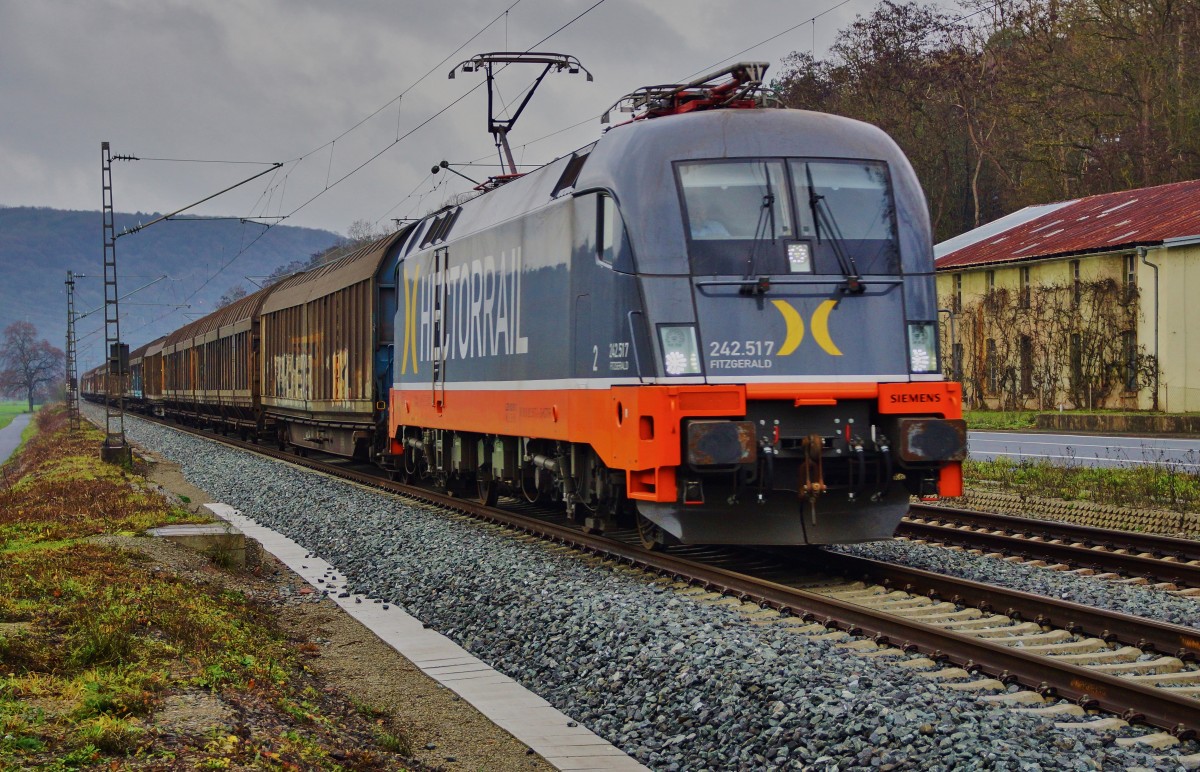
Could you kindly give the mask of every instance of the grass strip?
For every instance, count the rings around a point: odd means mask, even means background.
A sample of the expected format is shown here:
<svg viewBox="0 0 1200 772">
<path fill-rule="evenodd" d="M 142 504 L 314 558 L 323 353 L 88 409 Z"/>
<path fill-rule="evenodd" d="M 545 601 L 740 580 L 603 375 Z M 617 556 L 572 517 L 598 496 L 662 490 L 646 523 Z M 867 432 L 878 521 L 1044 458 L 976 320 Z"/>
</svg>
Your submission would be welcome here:
<svg viewBox="0 0 1200 772">
<path fill-rule="evenodd" d="M 22 401 L 14 401 L 2 400 L 0 403 L 0 430 L 6 427 L 13 421 L 17 415 L 27 412 L 27 404 Z"/>
<path fill-rule="evenodd" d="M 969 429 L 973 431 L 1018 430 L 1026 430 L 1035 428 L 1036 417 L 1039 411 L 1010 411 L 973 410 L 964 411 L 963 415 Z"/>
<path fill-rule="evenodd" d="M 402 734 L 380 717 L 363 715 L 349 700 L 330 693 L 304 667 L 305 646 L 280 631 L 277 608 L 222 581 L 220 568 L 209 566 L 213 581 L 187 581 L 140 551 L 93 538 L 197 518 L 148 487 L 143 478 L 99 460 L 100 432 L 90 428 L 71 434 L 63 410 L 50 408 L 36 415 L 37 433 L 0 481 L 0 769 L 159 768 L 218 769 L 408 769 L 403 755 L 411 749 Z M 199 703 L 213 706 L 218 715 L 198 724 L 177 726 L 163 718 L 168 708 Z"/>
<path fill-rule="evenodd" d="M 969 487 L 982 487 L 1033 497 L 1083 501 L 1140 509 L 1155 508 L 1181 513 L 1200 511 L 1200 476 L 1189 472 L 1181 465 L 1169 462 L 1121 467 L 1086 466 L 1080 462 L 1052 463 L 1044 459 L 1019 461 L 1005 458 L 996 458 L 985 461 L 968 460 L 963 464 L 964 482 Z"/>
</svg>

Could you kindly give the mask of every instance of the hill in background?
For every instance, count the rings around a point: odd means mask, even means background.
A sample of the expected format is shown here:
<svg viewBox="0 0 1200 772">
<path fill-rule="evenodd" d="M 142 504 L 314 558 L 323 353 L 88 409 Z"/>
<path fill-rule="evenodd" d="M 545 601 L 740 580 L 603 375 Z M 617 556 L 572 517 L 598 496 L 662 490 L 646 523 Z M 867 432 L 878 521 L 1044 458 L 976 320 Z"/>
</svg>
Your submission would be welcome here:
<svg viewBox="0 0 1200 772">
<path fill-rule="evenodd" d="M 237 285 L 255 289 L 249 278 L 258 282 L 281 266 L 308 259 L 345 239 L 331 231 L 278 225 L 263 234 L 263 225 L 232 220 L 206 220 L 181 217 L 117 239 L 118 288 L 122 297 L 164 275 L 168 277 L 120 302 L 122 338 L 134 348 L 213 310 L 221 296 Z M 102 220 L 100 211 L 73 211 L 26 207 L 0 207 L 0 265 L 5 270 L 0 285 L 0 330 L 15 321 L 29 321 L 37 327 L 40 336 L 63 349 L 66 329 L 66 271 L 87 274 L 76 282 L 76 310 L 80 315 L 101 307 L 104 301 Z M 102 309 L 76 322 L 80 372 L 101 363 L 104 334 Z M 115 232 L 155 220 L 157 213 L 116 213 Z"/>
</svg>

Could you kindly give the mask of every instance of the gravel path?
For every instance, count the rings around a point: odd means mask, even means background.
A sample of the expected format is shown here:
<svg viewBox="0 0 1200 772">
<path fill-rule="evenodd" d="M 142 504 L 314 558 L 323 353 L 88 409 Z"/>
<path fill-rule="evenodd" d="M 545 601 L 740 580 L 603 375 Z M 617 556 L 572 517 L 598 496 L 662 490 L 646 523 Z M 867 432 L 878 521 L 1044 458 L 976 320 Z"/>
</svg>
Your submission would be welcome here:
<svg viewBox="0 0 1200 772">
<path fill-rule="evenodd" d="M 135 420 L 125 422 L 130 439 L 178 462 L 191 483 L 310 548 L 342 571 L 356 591 L 401 606 L 656 770 L 918 768 L 925 770 L 982 769 L 1115 769 L 1156 764 L 1150 755 L 1116 747 L 1114 733 L 1063 732 L 1050 722 L 979 704 L 970 696 L 948 692 L 906 671 L 770 625 L 757 625 L 735 610 L 691 601 L 659 582 L 555 552 L 546 545 L 504 537 L 483 526 Z"/>
<path fill-rule="evenodd" d="M 0 464 L 5 463 L 20 444 L 22 433 L 32 419 L 32 414 L 28 413 L 17 414 L 8 425 L 0 429 Z"/>
</svg>

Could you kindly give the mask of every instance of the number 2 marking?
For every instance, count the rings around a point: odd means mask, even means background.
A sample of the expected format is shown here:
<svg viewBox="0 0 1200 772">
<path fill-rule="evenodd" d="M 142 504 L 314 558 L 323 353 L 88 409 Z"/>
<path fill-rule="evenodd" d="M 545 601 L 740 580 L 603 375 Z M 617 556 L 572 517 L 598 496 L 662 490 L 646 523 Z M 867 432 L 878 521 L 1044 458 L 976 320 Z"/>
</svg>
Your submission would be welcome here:
<svg viewBox="0 0 1200 772">
<path fill-rule="evenodd" d="M 593 372 L 598 371 L 598 346 L 594 344 L 593 349 L 593 364 L 592 368 Z"/>
</svg>

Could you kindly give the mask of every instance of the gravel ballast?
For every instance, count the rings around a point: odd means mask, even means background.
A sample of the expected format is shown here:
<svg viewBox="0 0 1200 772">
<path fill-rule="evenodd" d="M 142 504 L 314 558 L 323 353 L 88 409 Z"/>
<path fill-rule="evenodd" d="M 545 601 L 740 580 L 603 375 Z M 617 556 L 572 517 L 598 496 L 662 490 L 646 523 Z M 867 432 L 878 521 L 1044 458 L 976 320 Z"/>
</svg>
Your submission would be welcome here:
<svg viewBox="0 0 1200 772">
<path fill-rule="evenodd" d="M 970 694 L 951 692 L 894 665 L 860 656 L 774 625 L 757 624 L 733 609 L 695 602 L 658 581 L 505 535 L 492 528 L 130 418 L 125 425 L 130 439 L 179 463 L 189 481 L 259 522 L 299 542 L 343 572 L 353 590 L 379 602 L 396 603 L 653 769 L 848 769 L 856 767 L 950 769 L 1079 769 L 1163 767 L 1152 755 L 1116 746 L 1114 734 L 1058 730 L 1053 722 L 978 703 Z"/>
<path fill-rule="evenodd" d="M 977 555 L 901 540 L 837 547 L 836 551 L 989 584 L 1061 599 L 1089 606 L 1174 624 L 1200 628 L 1200 604 L 1194 599 L 1171 594 L 1151 587 L 1115 583 L 1053 570 L 1046 567 L 1008 562 L 1002 559 Z"/>
</svg>

